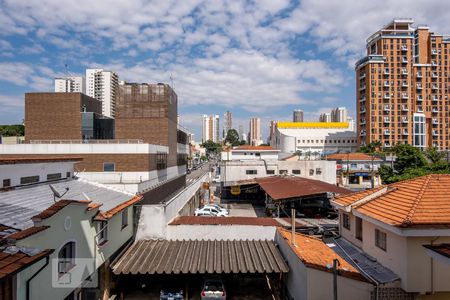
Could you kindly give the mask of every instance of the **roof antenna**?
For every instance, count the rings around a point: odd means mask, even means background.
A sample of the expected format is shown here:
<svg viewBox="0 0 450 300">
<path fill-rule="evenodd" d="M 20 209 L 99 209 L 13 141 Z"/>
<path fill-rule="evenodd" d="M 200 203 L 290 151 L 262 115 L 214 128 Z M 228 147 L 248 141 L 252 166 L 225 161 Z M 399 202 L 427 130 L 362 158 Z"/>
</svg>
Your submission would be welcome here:
<svg viewBox="0 0 450 300">
<path fill-rule="evenodd" d="M 55 187 L 50 184 L 49 185 L 49 186 L 53 193 L 54 199 L 53 199 L 55 203 L 57 202 L 56 199 L 57 198 L 59 199 L 63 197 L 69 190 L 68 186 L 67 188 L 66 186 L 65 191 L 63 194 L 60 194 L 55 188 Z"/>
</svg>

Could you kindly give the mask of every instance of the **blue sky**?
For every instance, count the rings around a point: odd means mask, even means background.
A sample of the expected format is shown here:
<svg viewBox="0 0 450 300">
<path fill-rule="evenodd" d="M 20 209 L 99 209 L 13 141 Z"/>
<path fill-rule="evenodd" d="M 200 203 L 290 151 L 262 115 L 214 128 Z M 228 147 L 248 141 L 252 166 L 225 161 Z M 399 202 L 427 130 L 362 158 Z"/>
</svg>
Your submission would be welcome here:
<svg viewBox="0 0 450 300">
<path fill-rule="evenodd" d="M 83 74 L 87 67 L 100 67 L 117 72 L 121 80 L 136 82 L 170 82 L 171 74 L 179 100 L 179 110 L 182 124 L 196 133 L 196 140 L 201 140 L 201 114 L 218 114 L 223 118 L 224 111 L 229 110 L 233 113 L 233 127 L 237 128 L 241 123 L 247 130 L 249 117 L 257 116 L 262 118 L 262 131 L 266 136 L 269 120 L 290 120 L 293 108 L 305 109 L 306 120 L 316 120 L 319 114 L 337 106 L 346 106 L 354 117 L 355 101 L 354 62 L 364 54 L 365 38 L 395 17 L 413 17 L 418 24 L 427 24 L 438 33 L 450 33 L 450 2 L 442 0 L 416 1 L 397 0 L 393 1 L 307 0 L 300 1 L 278 0 L 245 1 L 233 0 L 179 0 L 154 1 L 134 0 L 0 0 L 0 109 L 0 124 L 17 123 L 23 119 L 23 100 L 25 91 L 53 91 L 53 77 L 64 76 L 66 63 L 71 74 Z"/>
</svg>

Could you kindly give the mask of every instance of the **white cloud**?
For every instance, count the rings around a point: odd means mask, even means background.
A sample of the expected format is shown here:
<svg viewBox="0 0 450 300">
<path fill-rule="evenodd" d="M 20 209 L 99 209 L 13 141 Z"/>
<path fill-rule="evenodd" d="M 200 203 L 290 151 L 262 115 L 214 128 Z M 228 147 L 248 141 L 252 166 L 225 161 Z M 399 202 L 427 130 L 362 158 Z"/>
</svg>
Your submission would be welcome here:
<svg viewBox="0 0 450 300">
<path fill-rule="evenodd" d="M 51 91 L 53 88 L 53 78 L 58 77 L 62 75 L 55 72 L 51 69 L 45 66 L 39 65 L 35 65 L 27 64 L 19 62 L 0 62 L 0 80 L 7 83 L 11 83 L 16 85 L 25 87 L 29 91 L 35 90 L 38 91 Z"/>
</svg>

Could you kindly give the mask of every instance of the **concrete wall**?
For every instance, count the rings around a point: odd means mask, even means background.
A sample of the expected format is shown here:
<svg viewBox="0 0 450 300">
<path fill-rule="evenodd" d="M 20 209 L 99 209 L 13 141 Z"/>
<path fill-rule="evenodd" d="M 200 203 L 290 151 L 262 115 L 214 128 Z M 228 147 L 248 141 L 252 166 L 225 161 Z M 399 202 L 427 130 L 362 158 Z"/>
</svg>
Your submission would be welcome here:
<svg viewBox="0 0 450 300">
<path fill-rule="evenodd" d="M 290 270 L 286 278 L 286 286 L 292 298 L 296 300 L 329 299 L 333 299 L 333 274 L 305 266 L 285 239 L 276 232 L 275 240 L 278 245 L 280 251 L 287 262 Z M 339 276 L 338 277 L 338 299 L 359 299 L 363 300 L 370 299 L 370 293 L 373 289 L 372 284 Z"/>
<path fill-rule="evenodd" d="M 167 228 L 167 233 L 166 238 L 170 240 L 184 240 L 188 239 L 197 240 L 274 240 L 276 229 L 276 227 L 272 226 L 235 225 L 169 225 Z"/>
<path fill-rule="evenodd" d="M 232 151 L 225 152 L 221 152 L 221 156 L 222 160 L 277 160 L 279 151 L 257 151 L 247 150 L 249 151 L 242 150 L 236 151 L 230 150 Z M 259 154 L 257 157 L 257 153 Z"/>
<path fill-rule="evenodd" d="M 287 170 L 287 174 L 313 179 L 320 180 L 332 184 L 336 184 L 336 163 L 332 161 L 317 160 L 307 161 L 303 160 L 299 161 L 282 161 L 275 160 L 271 161 L 267 161 L 265 164 L 264 161 L 241 161 L 221 162 L 221 181 L 226 185 L 228 183 L 232 184 L 237 181 L 263 177 L 277 175 L 279 175 L 281 170 Z M 246 170 L 256 170 L 258 174 L 246 174 Z M 300 175 L 293 174 L 291 170 L 300 170 Z M 267 166 L 267 170 L 274 170 L 274 174 L 267 174 L 266 168 Z M 317 174 L 318 169 L 320 169 L 321 174 Z M 313 170 L 313 175 L 310 175 L 310 170 Z"/>
<path fill-rule="evenodd" d="M 32 299 L 62 299 L 72 292 L 73 288 L 62 288 L 58 285 L 53 285 L 53 280 L 57 280 L 58 275 L 56 269 L 52 270 L 57 262 L 58 253 L 61 247 L 69 241 L 76 241 L 76 249 L 75 254 L 77 259 L 91 259 L 95 269 L 96 270 L 114 253 L 132 237 L 133 231 L 133 207 L 128 207 L 128 226 L 121 228 L 122 216 L 119 212 L 108 221 L 108 241 L 102 246 L 97 246 L 95 237 L 97 233 L 96 226 L 96 222 L 91 221 L 96 211 L 86 211 L 86 205 L 74 204 L 70 204 L 51 217 L 42 221 L 42 225 L 47 225 L 51 228 L 16 242 L 20 246 L 35 247 L 43 249 L 55 249 L 55 251 L 50 257 L 50 264 L 44 269 L 32 280 L 31 287 L 31 291 Z M 44 262 L 40 263 L 24 270 L 17 275 L 17 299 L 25 299 L 26 285 L 26 281 Z M 77 264 L 69 273 L 74 274 L 81 271 L 84 264 Z M 71 223 L 70 228 L 65 228 L 65 224 L 70 217 Z M 83 280 L 90 274 L 84 273 Z M 74 281 L 75 276 L 71 277 Z M 63 277 L 58 280 L 64 280 Z"/>
<path fill-rule="evenodd" d="M 45 162 L 47 163 L 18 164 L 4 165 L 0 165 L 0 188 L 2 188 L 4 179 L 11 179 L 11 186 L 15 186 L 20 185 L 20 178 L 30 176 L 39 176 L 39 182 L 47 181 L 47 175 L 50 174 L 61 173 L 61 178 L 66 178 L 66 173 L 69 172 L 73 176 L 73 166 L 74 162 Z"/>
</svg>

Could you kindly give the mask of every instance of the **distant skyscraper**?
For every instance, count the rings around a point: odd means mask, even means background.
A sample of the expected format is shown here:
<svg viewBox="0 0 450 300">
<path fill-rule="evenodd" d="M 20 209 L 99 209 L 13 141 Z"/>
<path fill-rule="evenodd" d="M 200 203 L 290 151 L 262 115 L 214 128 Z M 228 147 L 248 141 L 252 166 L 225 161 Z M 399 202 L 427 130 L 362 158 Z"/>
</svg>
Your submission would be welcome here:
<svg viewBox="0 0 450 300">
<path fill-rule="evenodd" d="M 340 107 L 333 109 L 331 112 L 331 122 L 347 122 L 347 109 L 344 107 Z"/>
<path fill-rule="evenodd" d="M 322 113 L 319 118 L 319 121 L 322 122 L 331 122 L 331 113 Z"/>
<path fill-rule="evenodd" d="M 219 142 L 219 115 L 203 115 L 203 120 L 202 141 L 205 142 L 209 140 L 210 140 L 214 142 Z"/>
<path fill-rule="evenodd" d="M 242 124 L 240 125 L 239 126 L 239 127 L 238 131 L 240 138 L 244 132 L 244 129 Z"/>
<path fill-rule="evenodd" d="M 85 78 L 81 76 L 69 76 L 71 77 L 59 78 L 55 78 L 55 92 L 77 92 L 81 93 L 86 94 L 86 91 Z"/>
<path fill-rule="evenodd" d="M 252 145 L 257 146 L 263 143 L 262 140 L 260 125 L 260 118 L 251 118 L 249 125 L 249 143 Z"/>
<path fill-rule="evenodd" d="M 304 120 L 304 111 L 299 109 L 298 110 L 294 110 L 293 113 L 293 122 L 303 122 Z"/>
<path fill-rule="evenodd" d="M 223 138 L 225 138 L 229 130 L 232 129 L 232 113 L 230 111 L 226 111 L 224 115 L 224 125 L 223 134 Z"/>
<path fill-rule="evenodd" d="M 275 143 L 274 138 L 275 140 L 276 130 L 276 126 L 277 122 L 275 121 L 270 121 L 269 138 L 268 138 L 270 146 L 271 145 Z M 295 121 L 295 110 L 294 112 L 294 122 L 301 122 L 299 121 Z M 303 114 L 302 117 L 303 119 Z"/>
<path fill-rule="evenodd" d="M 118 91 L 118 75 L 115 73 L 110 71 L 106 71 L 102 69 L 86 69 L 86 75 L 87 95 L 88 95 L 98 100 L 102 101 L 102 114 L 109 117 L 114 117 L 116 109 L 116 99 Z"/>
</svg>

